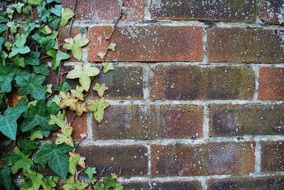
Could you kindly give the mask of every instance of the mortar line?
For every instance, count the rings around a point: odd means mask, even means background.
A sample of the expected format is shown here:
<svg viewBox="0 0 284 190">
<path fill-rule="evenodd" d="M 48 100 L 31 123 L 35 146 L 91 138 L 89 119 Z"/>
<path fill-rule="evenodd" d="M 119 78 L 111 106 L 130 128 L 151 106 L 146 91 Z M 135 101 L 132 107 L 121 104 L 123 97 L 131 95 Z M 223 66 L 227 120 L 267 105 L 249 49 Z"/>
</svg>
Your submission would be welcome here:
<svg viewBox="0 0 284 190">
<path fill-rule="evenodd" d="M 145 146 L 147 147 L 148 153 L 148 175 L 151 176 L 151 170 L 152 172 L 151 168 L 152 170 L 151 159 L 151 146 L 149 145 Z"/>
<path fill-rule="evenodd" d="M 147 21 L 145 22 L 150 21 L 152 20 L 151 15 L 151 11 L 150 13 L 151 9 L 150 11 L 151 7 L 151 4 L 152 0 L 146 0 L 145 2 L 144 17 L 144 21 Z"/>
<path fill-rule="evenodd" d="M 255 173 L 258 174 L 261 172 L 261 148 L 260 141 L 257 141 L 255 147 Z"/>
<path fill-rule="evenodd" d="M 94 141 L 93 130 L 93 126 L 94 122 L 93 121 L 93 117 L 92 113 L 87 113 L 87 137 L 86 141 L 87 141 L 89 140 Z M 85 141 L 83 141 L 82 143 L 83 145 Z"/>
<path fill-rule="evenodd" d="M 200 181 L 202 190 L 207 190 L 207 179 L 205 178 L 200 178 Z"/>
<path fill-rule="evenodd" d="M 258 100 L 259 94 L 259 69 L 260 69 L 259 65 L 251 65 L 252 68 L 254 72 L 255 76 L 255 90 L 253 99 L 256 100 Z"/>
<path fill-rule="evenodd" d="M 143 79 L 143 94 L 144 100 L 145 102 L 149 101 L 150 97 L 150 88 L 151 88 L 149 79 L 150 75 L 150 69 L 147 65 L 147 67 L 143 67 L 143 77 L 142 75 Z"/>
<path fill-rule="evenodd" d="M 208 43 L 207 42 L 208 38 L 208 34 L 206 26 L 204 29 L 203 27 L 202 34 L 202 44 L 203 48 L 202 46 L 203 54 L 203 64 L 207 64 L 208 62 L 208 54 L 207 50 L 208 46 L 207 48 Z"/>
<path fill-rule="evenodd" d="M 205 104 L 204 107 L 204 117 L 203 132 L 203 137 L 204 139 L 208 139 L 209 137 L 209 108 L 207 104 Z"/>
</svg>

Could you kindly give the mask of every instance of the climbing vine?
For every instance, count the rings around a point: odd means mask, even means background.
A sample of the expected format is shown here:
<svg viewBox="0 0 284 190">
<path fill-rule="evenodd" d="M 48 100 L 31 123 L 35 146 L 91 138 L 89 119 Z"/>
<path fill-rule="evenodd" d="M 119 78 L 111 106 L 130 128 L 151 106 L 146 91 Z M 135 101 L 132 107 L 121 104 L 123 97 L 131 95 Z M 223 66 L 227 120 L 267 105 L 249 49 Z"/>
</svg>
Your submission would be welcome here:
<svg viewBox="0 0 284 190">
<path fill-rule="evenodd" d="M 105 74 L 114 69 L 110 63 L 103 63 L 101 68 L 86 64 L 76 64 L 71 71 L 65 71 L 62 63 L 70 58 L 82 61 L 82 50 L 89 42 L 85 35 L 78 34 L 73 38 L 69 38 L 61 45 L 57 40 L 59 28 L 67 26 L 74 16 L 74 12 L 68 8 L 63 8 L 60 0 L 24 0 L 10 5 L 0 10 L 0 136 L 1 140 L 0 181 L 0 186 L 8 190 L 13 189 L 35 190 L 42 189 L 47 190 L 63 188 L 65 190 L 73 190 L 94 189 L 103 190 L 112 189 L 119 190 L 123 188 L 115 176 L 100 179 L 96 178 L 96 169 L 85 165 L 85 158 L 75 151 L 79 144 L 72 139 L 72 123 L 75 119 L 67 120 L 66 112 L 73 111 L 78 118 L 85 112 L 92 112 L 96 121 L 100 123 L 103 119 L 104 111 L 109 105 L 103 97 L 105 91 L 109 88 L 104 84 L 96 83 L 96 78 L 101 74 Z M 91 100 L 86 98 L 90 91 L 94 91 L 95 97 Z M 115 51 L 115 44 L 110 44 L 109 51 Z M 82 134 L 82 139 L 87 135 Z"/>
</svg>

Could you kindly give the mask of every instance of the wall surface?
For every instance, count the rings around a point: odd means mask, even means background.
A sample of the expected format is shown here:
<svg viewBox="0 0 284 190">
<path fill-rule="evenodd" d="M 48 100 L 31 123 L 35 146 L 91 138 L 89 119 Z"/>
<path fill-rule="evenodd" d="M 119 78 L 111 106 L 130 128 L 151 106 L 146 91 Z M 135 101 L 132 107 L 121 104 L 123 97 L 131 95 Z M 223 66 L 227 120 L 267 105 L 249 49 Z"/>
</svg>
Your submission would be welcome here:
<svg viewBox="0 0 284 190">
<path fill-rule="evenodd" d="M 105 60 L 114 62 L 116 68 L 114 72 L 100 77 L 99 81 L 104 82 L 111 88 L 106 93 L 111 106 L 106 112 L 105 119 L 101 124 L 97 124 L 90 114 L 75 121 L 75 137 L 79 140 L 81 134 L 87 133 L 87 139 L 83 141 L 79 150 L 90 165 L 96 166 L 100 174 L 105 175 L 116 173 L 128 189 L 229 190 L 284 190 L 284 184 L 284 15 L 284 0 L 147 0 L 79 0 L 76 9 L 76 18 L 72 30 L 73 34 L 80 32 L 88 36 L 90 43 L 84 51 L 83 63 L 92 63 L 100 65 L 100 59 L 97 54 L 106 50 L 110 39 L 117 44 L 117 51 L 108 53 Z M 63 0 L 66 7 L 74 8 L 76 0 Z M 61 39 L 68 37 L 68 28 L 61 31 Z M 121 10 L 123 14 L 116 27 L 114 27 L 121 15 Z M 70 60 L 70 64 L 78 64 Z"/>
</svg>

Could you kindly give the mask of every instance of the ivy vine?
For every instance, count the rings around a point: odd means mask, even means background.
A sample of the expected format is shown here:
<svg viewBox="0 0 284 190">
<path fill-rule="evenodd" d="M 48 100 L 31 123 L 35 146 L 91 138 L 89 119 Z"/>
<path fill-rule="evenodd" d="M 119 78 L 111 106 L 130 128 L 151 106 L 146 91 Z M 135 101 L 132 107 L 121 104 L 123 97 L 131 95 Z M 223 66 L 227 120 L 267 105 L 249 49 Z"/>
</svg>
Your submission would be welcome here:
<svg viewBox="0 0 284 190">
<path fill-rule="evenodd" d="M 69 72 L 63 72 L 62 63 L 71 57 L 81 62 L 82 56 L 82 50 L 89 42 L 86 36 L 79 34 L 72 38 L 66 39 L 64 44 L 58 44 L 58 31 L 60 27 L 65 27 L 74 18 L 74 13 L 71 9 L 62 7 L 60 0 L 24 0 L 17 3 L 11 4 L 4 8 L 0 9 L 0 136 L 1 140 L 0 175 L 0 187 L 9 190 L 13 189 L 34 190 L 42 189 L 47 190 L 57 189 L 72 190 L 94 189 L 103 190 L 112 189 L 119 190 L 123 189 L 116 176 L 99 179 L 96 176 L 96 169 L 92 167 L 86 167 L 85 158 L 75 151 L 80 143 L 75 143 L 72 137 L 72 122 L 67 122 L 66 111 L 73 111 L 79 117 L 86 112 L 92 112 L 97 122 L 102 122 L 105 109 L 110 105 L 103 97 L 105 91 L 109 88 L 104 84 L 96 83 L 96 77 L 114 69 L 110 63 L 103 63 L 101 68 L 94 67 L 89 64 L 78 64 Z M 50 73 L 56 73 L 56 82 L 49 84 Z M 78 85 L 74 87 L 63 79 L 79 81 Z M 93 90 L 96 95 L 93 100 L 87 100 L 87 95 Z M 109 49 L 115 52 L 115 44 L 110 44 Z"/>
</svg>

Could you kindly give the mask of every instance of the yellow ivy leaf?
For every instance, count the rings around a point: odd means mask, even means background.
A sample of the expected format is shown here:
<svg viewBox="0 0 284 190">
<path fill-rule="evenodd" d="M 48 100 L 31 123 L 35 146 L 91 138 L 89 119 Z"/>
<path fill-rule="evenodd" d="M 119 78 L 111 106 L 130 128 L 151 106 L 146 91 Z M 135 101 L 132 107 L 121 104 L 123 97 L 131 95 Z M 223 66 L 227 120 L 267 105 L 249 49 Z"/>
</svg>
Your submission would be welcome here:
<svg viewBox="0 0 284 190">
<path fill-rule="evenodd" d="M 104 115 L 104 110 L 109 106 L 108 102 L 105 101 L 105 99 L 98 99 L 100 100 L 95 100 L 90 102 L 87 108 L 88 108 L 89 111 L 93 112 L 94 117 L 98 123 L 101 123 L 103 119 Z"/>
<path fill-rule="evenodd" d="M 114 69 L 113 65 L 111 64 L 113 63 L 103 63 L 103 73 L 108 73 L 109 71 L 113 71 Z"/>
<path fill-rule="evenodd" d="M 61 130 L 62 133 L 61 134 L 57 134 L 57 138 L 55 142 L 57 144 L 62 144 L 64 143 L 72 147 L 74 147 L 74 142 L 71 136 L 72 134 L 73 128 L 67 125 L 68 126 L 63 127 Z"/>
<path fill-rule="evenodd" d="M 60 106 L 61 109 L 64 109 L 68 107 L 73 111 L 77 110 L 76 109 L 76 105 L 78 101 L 78 99 L 72 97 L 69 92 L 65 93 L 64 92 L 60 92 L 61 99 Z"/>
<path fill-rule="evenodd" d="M 86 104 L 84 103 L 78 103 L 76 106 L 76 114 L 77 116 L 81 116 L 83 113 L 88 111 L 86 107 Z"/>
<path fill-rule="evenodd" d="M 103 97 L 104 96 L 104 92 L 109 89 L 104 82 L 103 84 L 96 83 L 94 87 L 93 86 L 93 90 L 97 92 L 100 97 Z"/>
<path fill-rule="evenodd" d="M 70 152 L 69 155 L 70 155 L 69 162 L 69 173 L 73 175 L 77 174 L 76 173 L 76 168 L 80 160 L 80 156 L 79 154 Z"/>
<path fill-rule="evenodd" d="M 73 57 L 80 61 L 82 58 L 82 47 L 83 47 L 89 43 L 89 41 L 86 37 L 81 34 L 77 34 L 72 40 L 72 38 L 66 39 L 65 40 L 66 43 L 63 46 L 64 49 L 71 50 Z"/>
<path fill-rule="evenodd" d="M 114 43 L 110 43 L 108 47 L 108 49 L 112 51 L 113 52 L 117 51 L 116 50 L 116 44 Z"/>
<path fill-rule="evenodd" d="M 82 87 L 78 86 L 77 86 L 75 90 L 73 88 L 71 91 L 71 96 L 78 99 L 82 101 L 84 101 L 84 94 L 83 93 L 84 89 Z"/>
<path fill-rule="evenodd" d="M 66 117 L 64 113 L 59 112 L 57 115 L 51 115 L 50 118 L 51 118 L 49 122 L 50 125 L 55 125 L 55 124 L 61 128 L 64 128 L 67 123 Z"/>
<path fill-rule="evenodd" d="M 107 53 L 102 52 L 98 52 L 97 54 L 98 58 L 99 56 L 101 60 L 103 60 L 106 54 Z"/>
<path fill-rule="evenodd" d="M 68 73 L 67 76 L 68 79 L 76 79 L 78 78 L 81 85 L 84 90 L 87 91 L 89 90 L 91 84 L 91 80 L 90 77 L 92 77 L 96 76 L 100 73 L 99 69 L 95 67 L 91 67 L 91 64 L 84 64 L 83 66 L 81 65 L 75 65 L 73 70 Z"/>
</svg>

